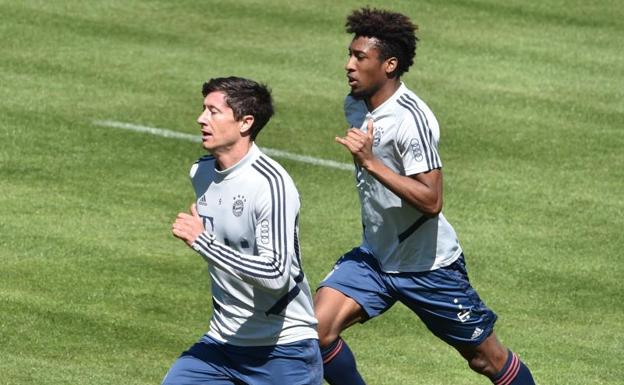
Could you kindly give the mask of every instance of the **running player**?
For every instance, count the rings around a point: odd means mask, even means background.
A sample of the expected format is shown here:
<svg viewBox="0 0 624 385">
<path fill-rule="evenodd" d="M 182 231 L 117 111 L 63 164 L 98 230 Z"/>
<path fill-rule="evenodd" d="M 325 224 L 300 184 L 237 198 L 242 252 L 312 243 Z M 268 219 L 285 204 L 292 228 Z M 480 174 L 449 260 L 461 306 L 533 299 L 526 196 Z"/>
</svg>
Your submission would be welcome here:
<svg viewBox="0 0 624 385">
<path fill-rule="evenodd" d="M 271 95 L 266 87 L 248 79 L 231 77 L 212 79 L 203 85 L 204 109 L 198 120 L 201 129 L 203 146 L 211 155 L 204 156 L 193 165 L 190 172 L 197 199 L 188 213 L 180 213 L 173 224 L 172 233 L 191 247 L 206 260 L 211 280 L 213 310 L 208 332 L 176 361 L 163 380 L 164 385 L 225 384 L 320 384 L 322 380 L 322 367 L 310 289 L 302 270 L 298 240 L 299 194 L 291 178 L 279 164 L 265 155 L 254 143 L 255 138 L 273 114 Z"/>
<path fill-rule="evenodd" d="M 341 257 L 316 294 L 315 305 L 325 378 L 332 385 L 356 385 L 365 383 L 357 370 L 353 354 L 340 336 L 341 331 L 358 322 L 364 322 L 385 312 L 398 300 L 414 311 L 434 334 L 458 350 L 473 370 L 488 377 L 494 383 L 500 385 L 521 385 L 534 384 L 530 371 L 517 357 L 497 340 L 494 330 L 496 315 L 481 300 L 468 281 L 463 253 L 454 230 L 442 213 L 442 164 L 438 151 L 439 129 L 437 120 L 427 105 L 401 82 L 400 77 L 412 65 L 416 47 L 415 25 L 404 15 L 376 9 L 363 8 L 352 13 L 347 19 L 347 32 L 355 34 L 349 48 L 346 73 L 351 91 L 345 102 L 345 114 L 350 127 L 345 136 L 336 138 L 354 157 L 363 224 L 363 243 Z"/>
</svg>

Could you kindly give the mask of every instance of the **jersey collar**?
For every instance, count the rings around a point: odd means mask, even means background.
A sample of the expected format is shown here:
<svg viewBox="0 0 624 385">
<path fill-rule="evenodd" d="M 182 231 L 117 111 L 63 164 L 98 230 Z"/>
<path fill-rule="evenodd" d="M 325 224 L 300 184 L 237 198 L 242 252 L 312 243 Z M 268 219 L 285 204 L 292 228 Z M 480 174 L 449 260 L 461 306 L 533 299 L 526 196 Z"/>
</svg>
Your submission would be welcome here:
<svg viewBox="0 0 624 385">
<path fill-rule="evenodd" d="M 388 107 L 387 106 L 391 105 L 402 95 L 407 91 L 407 89 L 405 85 L 401 80 L 400 85 L 396 91 L 387 99 L 380 105 L 371 112 L 370 111 L 370 115 L 375 116 L 383 112 L 383 110 Z"/>
<path fill-rule="evenodd" d="M 232 166 L 224 170 L 215 169 L 216 174 L 218 178 L 222 180 L 231 179 L 235 177 L 240 174 L 243 169 L 248 165 L 252 164 L 258 157 L 261 153 L 254 141 L 249 150 L 245 156 L 238 162 Z"/>
</svg>

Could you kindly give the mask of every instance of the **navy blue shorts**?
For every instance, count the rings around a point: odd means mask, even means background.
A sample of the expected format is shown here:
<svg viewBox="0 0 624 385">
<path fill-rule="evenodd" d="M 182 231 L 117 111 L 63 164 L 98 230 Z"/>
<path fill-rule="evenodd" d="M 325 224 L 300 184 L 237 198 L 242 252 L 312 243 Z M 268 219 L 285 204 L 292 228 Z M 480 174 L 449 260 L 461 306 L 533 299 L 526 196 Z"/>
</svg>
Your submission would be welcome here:
<svg viewBox="0 0 624 385">
<path fill-rule="evenodd" d="M 314 339 L 308 339 L 288 344 L 256 347 L 244 347 L 221 343 L 205 335 L 201 340 L 180 356 L 173 365 L 163 380 L 162 385 L 198 385 L 202 384 L 225 385 L 241 385 L 248 384 L 269 385 L 273 384 L 284 385 L 320 385 L 322 381 L 322 361 L 318 341 Z"/>
<path fill-rule="evenodd" d="M 338 260 L 332 272 L 320 283 L 320 287 L 330 287 L 339 291 L 357 302 L 371 319 L 383 313 L 399 301 L 416 313 L 429 329 L 437 336 L 451 345 L 478 345 L 491 334 L 497 317 L 495 313 L 485 305 L 470 284 L 467 274 L 463 254 L 451 265 L 431 271 L 408 273 L 384 273 L 375 258 L 360 248 L 355 248 Z"/>
</svg>

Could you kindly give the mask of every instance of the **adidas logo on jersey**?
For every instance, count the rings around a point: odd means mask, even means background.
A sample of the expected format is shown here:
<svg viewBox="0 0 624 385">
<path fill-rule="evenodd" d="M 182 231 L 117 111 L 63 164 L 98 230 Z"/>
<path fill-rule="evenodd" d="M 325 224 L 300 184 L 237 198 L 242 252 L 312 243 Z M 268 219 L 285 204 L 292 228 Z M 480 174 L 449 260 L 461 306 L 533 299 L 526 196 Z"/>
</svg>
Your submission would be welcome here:
<svg viewBox="0 0 624 385">
<path fill-rule="evenodd" d="M 204 195 L 202 195 L 199 200 L 198 203 L 198 204 L 203 206 L 207 206 L 207 204 L 206 199 Z"/>
</svg>

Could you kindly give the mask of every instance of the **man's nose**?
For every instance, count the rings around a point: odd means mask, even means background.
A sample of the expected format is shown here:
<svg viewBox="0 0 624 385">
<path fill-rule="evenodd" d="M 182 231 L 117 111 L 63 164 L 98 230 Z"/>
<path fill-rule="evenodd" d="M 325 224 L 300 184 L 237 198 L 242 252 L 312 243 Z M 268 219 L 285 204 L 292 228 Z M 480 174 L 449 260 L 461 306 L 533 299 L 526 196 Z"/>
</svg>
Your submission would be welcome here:
<svg viewBox="0 0 624 385">
<path fill-rule="evenodd" d="M 208 116 L 206 115 L 210 112 L 206 109 L 198 116 L 197 121 L 198 124 L 202 125 L 206 124 Z"/>
<path fill-rule="evenodd" d="M 344 67 L 346 71 L 352 71 L 355 69 L 354 64 L 354 59 L 356 59 L 352 56 L 350 56 L 346 62 Z"/>
</svg>

